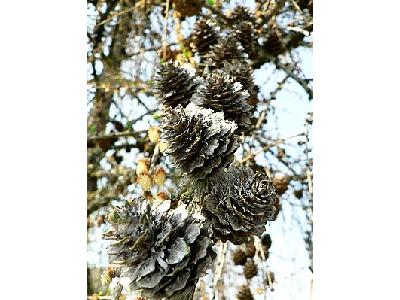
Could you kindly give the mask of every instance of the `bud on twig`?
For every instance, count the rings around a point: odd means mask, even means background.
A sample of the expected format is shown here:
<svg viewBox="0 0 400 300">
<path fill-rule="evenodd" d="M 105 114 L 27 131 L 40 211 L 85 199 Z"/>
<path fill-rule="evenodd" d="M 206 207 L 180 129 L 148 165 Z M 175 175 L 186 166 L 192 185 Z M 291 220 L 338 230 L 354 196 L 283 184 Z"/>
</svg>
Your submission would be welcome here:
<svg viewBox="0 0 400 300">
<path fill-rule="evenodd" d="M 142 173 L 138 175 L 137 180 L 143 191 L 149 191 L 151 189 L 152 185 L 152 179 L 150 175 L 146 173 Z"/>
<path fill-rule="evenodd" d="M 144 173 L 149 173 L 150 161 L 150 159 L 146 158 L 141 158 L 143 159 L 139 159 L 137 163 L 136 174 L 138 175 Z"/>
<path fill-rule="evenodd" d="M 166 177 L 166 171 L 161 167 L 160 167 L 155 170 L 153 177 L 154 182 L 159 186 L 161 186 L 165 183 Z"/>
<path fill-rule="evenodd" d="M 160 135 L 160 128 L 156 126 L 153 126 L 148 129 L 148 136 L 151 142 L 153 143 L 157 143 L 159 141 Z"/>
<path fill-rule="evenodd" d="M 159 192 L 158 191 L 156 198 L 158 200 L 163 201 L 168 199 L 169 197 L 169 195 L 165 192 L 161 192 L 163 191 Z"/>
<path fill-rule="evenodd" d="M 159 145 L 159 149 L 161 153 L 165 151 L 167 148 L 167 143 L 165 141 L 161 140 L 160 140 L 158 144 Z"/>
</svg>

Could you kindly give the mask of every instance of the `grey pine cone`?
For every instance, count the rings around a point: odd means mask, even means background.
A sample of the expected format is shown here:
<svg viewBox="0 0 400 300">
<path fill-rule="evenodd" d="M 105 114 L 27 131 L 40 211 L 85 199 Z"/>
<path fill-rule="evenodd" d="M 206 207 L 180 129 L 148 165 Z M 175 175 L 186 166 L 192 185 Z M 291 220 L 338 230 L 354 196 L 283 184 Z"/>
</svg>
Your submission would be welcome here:
<svg viewBox="0 0 400 300">
<path fill-rule="evenodd" d="M 196 197 L 200 198 L 202 210 L 204 215 L 212 225 L 214 238 L 224 241 L 228 240 L 235 244 L 242 244 L 252 235 L 260 236 L 264 232 L 267 221 L 272 221 L 276 219 L 277 215 L 276 202 L 279 201 L 274 188 L 270 179 L 267 175 L 260 173 L 254 173 L 249 167 L 241 166 L 237 167 L 233 165 L 227 171 L 221 170 L 216 174 L 204 181 L 197 184 L 195 188 L 195 193 L 199 193 Z"/>
<path fill-rule="evenodd" d="M 239 290 L 237 294 L 237 300 L 254 300 L 254 298 L 252 294 L 251 290 L 248 285 L 242 285 Z"/>
<path fill-rule="evenodd" d="M 178 168 L 183 175 L 188 175 L 193 182 L 205 178 L 216 171 L 229 165 L 234 160 L 234 153 L 238 146 L 238 139 L 234 132 L 238 126 L 233 122 L 225 120 L 222 112 L 215 112 L 210 109 L 205 109 L 191 103 L 185 108 L 179 106 L 174 109 L 170 109 L 166 110 L 163 120 L 162 129 L 162 137 L 167 143 L 168 147 L 165 153 L 169 154 L 173 165 Z"/>
<path fill-rule="evenodd" d="M 196 23 L 191 39 L 192 39 L 192 43 L 190 45 L 193 51 L 198 53 L 201 56 L 210 50 L 210 46 L 217 44 L 218 40 L 217 28 L 208 20 L 202 19 Z"/>
<path fill-rule="evenodd" d="M 225 119 L 235 122 L 238 126 L 238 131 L 242 131 L 251 127 L 250 112 L 251 108 L 249 104 L 247 104 L 247 99 L 249 95 L 248 91 L 244 90 L 242 85 L 238 82 L 234 82 L 233 77 L 225 76 L 223 72 L 214 72 L 208 76 L 202 85 L 200 85 L 198 91 L 193 96 L 191 101 L 195 104 L 204 107 L 213 109 L 214 111 L 223 112 Z"/>
<path fill-rule="evenodd" d="M 208 227 L 204 225 L 204 218 L 196 214 L 189 214 L 184 204 L 175 209 L 171 209 L 169 199 L 156 206 L 151 207 L 143 197 L 137 199 L 129 200 L 122 206 L 115 209 L 108 219 L 110 230 L 103 235 L 105 239 L 112 240 L 108 250 L 110 264 L 117 264 L 121 266 L 121 276 L 130 278 L 129 288 L 133 290 L 141 289 L 143 295 L 152 299 L 191 299 L 198 279 L 205 273 L 207 268 L 216 255 L 212 249 L 212 242 L 209 237 L 211 233 Z"/>
<path fill-rule="evenodd" d="M 160 100 L 165 107 L 171 107 L 173 108 L 180 104 L 186 106 L 190 101 L 191 96 L 194 94 L 200 82 L 200 79 L 192 76 L 188 70 L 171 61 L 161 65 L 155 78 L 155 88 L 158 96 Z"/>
</svg>

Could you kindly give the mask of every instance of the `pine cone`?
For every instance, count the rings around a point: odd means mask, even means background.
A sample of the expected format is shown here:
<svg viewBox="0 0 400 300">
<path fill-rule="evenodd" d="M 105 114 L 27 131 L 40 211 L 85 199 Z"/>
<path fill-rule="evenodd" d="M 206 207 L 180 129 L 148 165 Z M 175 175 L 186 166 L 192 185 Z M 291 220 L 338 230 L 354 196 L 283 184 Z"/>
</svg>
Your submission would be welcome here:
<svg viewBox="0 0 400 300">
<path fill-rule="evenodd" d="M 261 238 L 261 243 L 264 248 L 264 251 L 269 249 L 270 248 L 272 244 L 272 240 L 270 236 L 270 234 L 263 234 Z"/>
<path fill-rule="evenodd" d="M 166 140 L 168 147 L 165 152 L 171 156 L 173 165 L 179 169 L 181 173 L 189 176 L 192 181 L 206 178 L 210 174 L 215 172 L 219 169 L 228 166 L 233 160 L 235 151 L 238 147 L 238 138 L 234 135 L 237 125 L 233 122 L 224 120 L 223 112 L 214 112 L 214 110 L 201 108 L 192 103 L 185 108 L 179 106 L 174 109 L 168 109 L 163 120 L 163 133 L 162 137 Z"/>
<path fill-rule="evenodd" d="M 234 26 L 236 40 L 241 44 L 244 49 L 245 52 L 251 56 L 252 56 L 254 49 L 253 40 L 254 34 L 254 30 L 253 26 L 254 26 L 251 22 L 247 21 L 241 21 L 241 22 L 235 25 Z"/>
<path fill-rule="evenodd" d="M 246 279 L 250 279 L 257 275 L 258 271 L 257 265 L 255 264 L 253 260 L 248 260 L 250 261 L 247 261 L 244 267 L 244 274 Z"/>
<path fill-rule="evenodd" d="M 241 22 L 244 21 L 250 22 L 254 24 L 256 20 L 255 19 L 255 15 L 246 7 L 241 6 L 237 6 L 232 12 L 228 18 L 228 23 L 232 26 Z"/>
<path fill-rule="evenodd" d="M 119 264 L 121 268 L 121 277 L 128 277 L 130 281 L 129 286 L 132 291 L 142 289 L 143 295 L 152 299 L 191 299 L 198 279 L 202 276 L 216 255 L 212 249 L 212 243 L 209 237 L 211 233 L 208 227 L 204 225 L 204 220 L 201 216 L 189 214 L 184 205 L 180 205 L 177 209 L 170 209 L 170 201 L 166 200 L 157 206 L 151 207 L 143 197 L 128 201 L 121 207 L 117 207 L 109 216 L 110 230 L 104 234 L 104 238 L 112 241 L 108 249 L 109 261 L 113 264 Z"/>
<path fill-rule="evenodd" d="M 250 289 L 248 285 L 242 285 L 239 290 L 237 294 L 237 300 L 254 300 L 254 298 Z"/>
<path fill-rule="evenodd" d="M 276 31 L 277 30 L 272 30 L 269 35 L 266 42 L 265 41 L 264 47 L 270 55 L 276 56 L 284 52 L 286 50 L 285 49 L 281 40 Z"/>
<path fill-rule="evenodd" d="M 198 15 L 203 5 L 203 1 L 197 0 L 174 0 L 175 8 L 175 10 L 179 12 L 180 14 L 181 19 L 182 19 L 188 16 Z"/>
<path fill-rule="evenodd" d="M 201 57 L 210 50 L 210 46 L 217 44 L 218 40 L 217 28 L 213 24 L 211 21 L 202 19 L 196 23 L 192 37 L 191 35 L 192 42 L 190 45 L 193 51 L 193 52 L 197 52 Z"/>
<path fill-rule="evenodd" d="M 223 112 L 225 119 L 235 122 L 238 126 L 238 131 L 240 132 L 250 128 L 251 124 L 250 115 L 250 110 L 251 108 L 246 101 L 250 94 L 245 90 L 239 82 L 234 82 L 232 78 L 228 76 L 224 76 L 222 72 L 214 72 L 208 76 L 202 85 L 200 85 L 198 91 L 193 96 L 191 101 L 195 104 L 206 108 L 210 108 L 218 112 Z"/>
<path fill-rule="evenodd" d="M 256 250 L 254 243 L 254 240 L 253 239 L 246 244 L 245 253 L 247 257 L 252 258 L 254 257 Z"/>
<path fill-rule="evenodd" d="M 220 39 L 217 44 L 210 47 L 211 51 L 204 55 L 205 61 L 210 70 L 219 69 L 223 69 L 225 61 L 229 62 L 235 59 L 238 60 L 243 60 L 247 58 L 247 56 L 244 52 L 243 46 L 237 41 L 235 37 L 229 36 L 228 38 Z"/>
<path fill-rule="evenodd" d="M 299 199 L 301 199 L 303 196 L 303 189 L 298 189 L 294 191 L 294 196 Z"/>
<path fill-rule="evenodd" d="M 280 174 L 273 176 L 273 184 L 275 188 L 278 195 L 281 195 L 285 193 L 288 188 L 288 186 L 290 178 L 287 176 Z"/>
<path fill-rule="evenodd" d="M 241 60 L 236 60 L 236 59 L 229 62 L 224 62 L 224 70 L 229 76 L 233 78 L 233 80 L 238 82 L 242 84 L 243 89 L 248 91 L 250 93 L 254 90 L 253 75 L 253 71 L 249 63 L 249 62 Z"/>
<path fill-rule="evenodd" d="M 268 176 L 260 173 L 254 173 L 250 168 L 243 166 L 239 167 L 231 166 L 227 171 L 221 170 L 216 174 L 204 181 L 197 184 L 195 188 L 200 195 L 194 196 L 201 199 L 202 212 L 211 224 L 214 232 L 213 237 L 224 241 L 228 240 L 235 244 L 242 244 L 252 235 L 261 235 L 265 230 L 264 225 L 269 221 L 275 220 L 277 216 L 277 212 L 274 205 L 277 200 L 274 188 L 271 181 Z"/>
<path fill-rule="evenodd" d="M 249 62 L 244 60 L 242 61 L 237 60 L 233 60 L 230 62 L 224 62 L 224 70 L 227 74 L 233 78 L 233 80 L 241 83 L 244 89 L 248 91 L 250 95 L 247 101 L 251 108 L 251 112 L 255 111 L 258 100 L 257 93 L 258 95 L 258 87 L 254 85 L 253 78 L 253 70 Z"/>
<path fill-rule="evenodd" d="M 298 0 L 297 3 L 298 7 L 303 10 L 308 9 L 312 11 L 312 7 L 313 1 L 311 0 Z"/>
<path fill-rule="evenodd" d="M 156 76 L 155 81 L 155 87 L 158 95 L 161 101 L 165 107 L 170 107 L 174 108 L 179 104 L 186 106 L 190 101 L 190 99 L 195 92 L 200 82 L 198 78 L 194 78 L 187 69 L 181 67 L 171 61 L 161 65 Z"/>
<path fill-rule="evenodd" d="M 247 259 L 245 252 L 244 253 L 241 249 L 237 249 L 233 252 L 232 259 L 235 265 L 244 265 L 246 263 Z"/>
</svg>

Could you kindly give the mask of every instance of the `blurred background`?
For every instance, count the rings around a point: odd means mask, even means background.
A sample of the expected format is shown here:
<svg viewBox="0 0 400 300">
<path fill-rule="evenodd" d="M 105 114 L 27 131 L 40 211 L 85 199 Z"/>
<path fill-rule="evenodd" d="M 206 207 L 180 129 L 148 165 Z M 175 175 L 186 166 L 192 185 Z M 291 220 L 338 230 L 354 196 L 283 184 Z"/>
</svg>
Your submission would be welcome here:
<svg viewBox="0 0 400 300">
<path fill-rule="evenodd" d="M 191 46 L 194 40 L 193 29 L 200 18 L 212 20 L 223 30 L 230 28 L 229 19 L 237 7 L 246 7 L 254 16 L 254 35 L 250 60 L 253 70 L 256 95 L 254 103 L 255 130 L 248 136 L 243 137 L 241 146 L 236 153 L 236 158 L 256 169 L 264 171 L 271 175 L 280 198 L 281 210 L 277 220 L 268 224 L 264 236 L 242 245 L 217 243 L 216 248 L 219 254 L 215 265 L 199 283 L 194 299 L 236 299 L 239 287 L 243 284 L 248 285 L 255 299 L 311 299 L 313 279 L 313 241 L 313 199 L 312 106 L 313 94 L 312 49 L 313 15 L 312 0 L 267 1 L 171 0 L 166 1 L 152 0 L 100 0 L 87 2 L 87 227 L 88 231 L 87 264 L 87 299 L 110 299 L 110 286 L 102 284 L 101 276 L 108 265 L 106 250 L 107 245 L 101 238 L 106 228 L 105 216 L 125 195 L 142 193 L 137 181 L 137 168 L 140 161 L 153 155 L 155 145 L 149 139 L 148 128 L 159 125 L 160 116 L 159 103 L 155 95 L 153 82 L 157 67 L 163 61 L 174 60 L 197 67 L 198 59 Z M 167 180 L 163 189 L 171 193 L 176 189 L 176 175 L 167 157 L 162 157 L 160 165 L 167 170 Z M 255 267 L 252 272 L 238 261 L 242 250 Z M 255 256 L 247 255 L 252 244 L 257 250 Z"/>
</svg>

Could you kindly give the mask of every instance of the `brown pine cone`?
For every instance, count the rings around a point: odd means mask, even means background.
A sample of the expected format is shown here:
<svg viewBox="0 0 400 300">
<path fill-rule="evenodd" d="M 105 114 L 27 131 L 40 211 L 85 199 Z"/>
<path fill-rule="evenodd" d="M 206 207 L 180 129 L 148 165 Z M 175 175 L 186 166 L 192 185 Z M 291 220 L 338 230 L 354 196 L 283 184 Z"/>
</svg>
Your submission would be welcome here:
<svg viewBox="0 0 400 300">
<path fill-rule="evenodd" d="M 246 263 L 247 257 L 245 253 L 245 252 L 240 249 L 236 249 L 233 253 L 232 259 L 235 264 L 236 265 L 244 265 Z"/>
<path fill-rule="evenodd" d="M 272 244 L 272 240 L 270 234 L 264 234 L 261 238 L 261 242 L 262 246 L 263 246 L 267 249 L 269 249 L 270 248 Z"/>
<path fill-rule="evenodd" d="M 258 271 L 257 265 L 255 264 L 253 260 L 248 260 L 250 261 L 247 261 L 244 267 L 244 274 L 246 279 L 250 279 L 257 275 Z"/>
<path fill-rule="evenodd" d="M 242 285 L 239 290 L 237 294 L 237 300 L 254 300 L 254 298 L 248 285 Z"/>
<path fill-rule="evenodd" d="M 202 19 L 196 23 L 193 34 L 191 36 L 192 43 L 191 41 L 190 45 L 193 51 L 193 52 L 197 52 L 201 57 L 210 50 L 210 46 L 217 44 L 218 38 L 217 27 L 209 20 Z"/>
<path fill-rule="evenodd" d="M 252 241 L 249 241 L 246 245 L 245 253 L 247 257 L 252 258 L 254 257 L 256 250 L 254 243 L 254 240 L 250 240 Z"/>
<path fill-rule="evenodd" d="M 265 42 L 264 46 L 269 54 L 275 56 L 276 56 L 284 52 L 286 50 L 285 49 L 281 40 L 279 36 L 276 31 L 277 30 L 272 30 L 272 31 L 269 35 L 266 42 Z"/>
<path fill-rule="evenodd" d="M 273 184 L 276 190 L 276 193 L 281 196 L 281 195 L 285 193 L 288 188 L 289 181 L 290 177 L 286 176 L 280 174 L 273 177 Z"/>
<path fill-rule="evenodd" d="M 234 9 L 228 17 L 227 19 L 228 23 L 232 26 L 239 23 L 239 22 L 246 21 L 254 24 L 256 20 L 255 17 L 254 13 L 247 8 L 247 7 L 242 6 L 238 6 L 234 8 Z"/>
<path fill-rule="evenodd" d="M 254 46 L 253 44 L 254 40 L 254 26 L 255 25 L 250 22 L 243 21 L 233 26 L 235 27 L 235 36 L 238 42 L 243 46 L 244 50 L 249 56 L 253 56 Z"/>
<path fill-rule="evenodd" d="M 188 16 L 198 15 L 203 5 L 203 1 L 195 0 L 176 0 L 172 2 L 175 4 L 175 10 L 179 12 L 180 14 L 180 18 L 183 19 Z"/>
<path fill-rule="evenodd" d="M 296 198 L 301 199 L 303 196 L 303 190 L 301 189 L 297 190 L 296 191 L 295 189 L 294 194 Z"/>
</svg>

